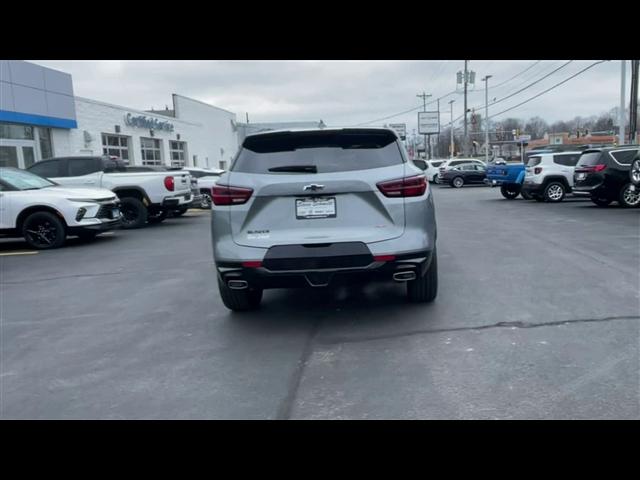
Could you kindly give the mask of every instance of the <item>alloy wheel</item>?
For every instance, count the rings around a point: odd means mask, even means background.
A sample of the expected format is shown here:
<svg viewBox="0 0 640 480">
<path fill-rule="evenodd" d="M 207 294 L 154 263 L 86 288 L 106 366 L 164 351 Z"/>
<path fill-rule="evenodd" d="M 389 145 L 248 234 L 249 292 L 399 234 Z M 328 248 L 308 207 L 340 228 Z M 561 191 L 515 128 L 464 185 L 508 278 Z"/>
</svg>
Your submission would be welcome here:
<svg viewBox="0 0 640 480">
<path fill-rule="evenodd" d="M 627 186 L 624 191 L 623 194 L 624 201 L 630 206 L 637 206 L 640 202 L 640 192 L 635 192 L 631 191 L 630 186 Z"/>
<path fill-rule="evenodd" d="M 559 185 L 551 185 L 548 189 L 548 196 L 550 200 L 556 201 L 562 198 L 563 194 L 563 190 L 561 186 Z"/>
<path fill-rule="evenodd" d="M 42 220 L 40 221 L 36 221 L 30 222 L 26 231 L 30 241 L 35 245 L 42 247 L 46 247 L 53 244 L 58 237 L 57 227 L 47 220 Z"/>
</svg>

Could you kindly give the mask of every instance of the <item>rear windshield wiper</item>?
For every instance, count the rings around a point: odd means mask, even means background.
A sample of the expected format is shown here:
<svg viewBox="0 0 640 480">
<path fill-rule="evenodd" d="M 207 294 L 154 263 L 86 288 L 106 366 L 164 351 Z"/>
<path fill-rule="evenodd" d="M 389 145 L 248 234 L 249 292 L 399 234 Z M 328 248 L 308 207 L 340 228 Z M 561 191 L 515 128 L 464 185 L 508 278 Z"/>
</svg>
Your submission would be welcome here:
<svg viewBox="0 0 640 480">
<path fill-rule="evenodd" d="M 290 172 L 311 173 L 317 173 L 317 167 L 314 165 L 286 165 L 284 166 L 273 167 L 268 169 L 269 172 Z"/>
</svg>

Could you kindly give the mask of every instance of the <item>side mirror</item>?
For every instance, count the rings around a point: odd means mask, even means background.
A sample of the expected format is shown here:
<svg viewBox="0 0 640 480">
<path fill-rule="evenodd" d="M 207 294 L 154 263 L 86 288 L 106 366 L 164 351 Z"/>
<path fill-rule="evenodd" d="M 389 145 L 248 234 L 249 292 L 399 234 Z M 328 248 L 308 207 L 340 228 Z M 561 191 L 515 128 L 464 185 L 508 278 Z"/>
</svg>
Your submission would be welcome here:
<svg viewBox="0 0 640 480">
<path fill-rule="evenodd" d="M 414 159 L 413 162 L 417 167 L 424 171 L 425 170 L 427 170 L 428 166 L 425 160 L 418 159 Z"/>
</svg>

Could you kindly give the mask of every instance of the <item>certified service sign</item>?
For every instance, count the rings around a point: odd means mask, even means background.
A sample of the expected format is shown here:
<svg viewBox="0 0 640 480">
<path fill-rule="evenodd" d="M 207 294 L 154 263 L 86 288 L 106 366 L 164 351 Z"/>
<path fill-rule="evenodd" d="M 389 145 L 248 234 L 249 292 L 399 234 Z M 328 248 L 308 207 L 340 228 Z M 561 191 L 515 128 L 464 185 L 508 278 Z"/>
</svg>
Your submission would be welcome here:
<svg viewBox="0 0 640 480">
<path fill-rule="evenodd" d="M 173 132 L 174 128 L 173 124 L 167 121 L 163 121 L 156 118 L 149 117 L 142 115 L 137 116 L 133 116 L 130 112 L 125 115 L 125 123 L 130 126 L 149 129 L 162 130 Z"/>
</svg>

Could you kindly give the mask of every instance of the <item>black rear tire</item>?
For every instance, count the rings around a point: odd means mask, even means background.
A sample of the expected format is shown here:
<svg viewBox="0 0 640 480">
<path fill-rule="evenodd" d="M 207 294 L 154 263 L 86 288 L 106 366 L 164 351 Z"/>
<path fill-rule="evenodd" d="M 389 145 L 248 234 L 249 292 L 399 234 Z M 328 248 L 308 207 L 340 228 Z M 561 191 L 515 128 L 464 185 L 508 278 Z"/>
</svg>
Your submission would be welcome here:
<svg viewBox="0 0 640 480">
<path fill-rule="evenodd" d="M 419 277 L 415 280 L 407 282 L 407 294 L 409 301 L 417 303 L 426 303 L 431 302 L 436 298 L 438 289 L 437 251 L 434 248 L 431 264 L 423 276 Z"/>
<path fill-rule="evenodd" d="M 591 201 L 596 205 L 600 207 L 605 207 L 609 206 L 612 201 L 612 200 L 604 198 L 595 197 L 591 197 Z"/>
<path fill-rule="evenodd" d="M 464 184 L 464 179 L 461 177 L 456 177 L 450 182 L 451 187 L 456 188 L 462 188 Z"/>
<path fill-rule="evenodd" d="M 564 185 L 560 182 L 555 181 L 551 181 L 545 188 L 544 193 L 544 197 L 545 201 L 552 203 L 557 203 L 563 200 L 567 190 Z"/>
<path fill-rule="evenodd" d="M 260 288 L 250 287 L 243 290 L 235 290 L 230 288 L 219 279 L 218 280 L 219 292 L 224 305 L 229 309 L 233 311 L 248 311 L 257 309 L 260 305 L 263 294 L 263 290 Z"/>
<path fill-rule="evenodd" d="M 147 220 L 149 224 L 156 224 L 160 223 L 166 219 L 168 215 L 168 210 L 159 210 L 148 214 L 148 218 Z"/>
<path fill-rule="evenodd" d="M 531 194 L 522 189 L 521 189 L 520 193 L 523 199 L 527 200 L 531 200 L 533 198 Z"/>
<path fill-rule="evenodd" d="M 521 188 L 519 186 L 509 185 L 502 185 L 500 188 L 501 194 L 502 194 L 504 198 L 511 200 L 516 198 L 520 193 Z"/>
<path fill-rule="evenodd" d="M 52 249 L 61 247 L 64 243 L 66 238 L 66 231 L 64 223 L 54 214 L 46 211 L 31 213 L 23 222 L 21 232 L 26 241 L 30 247 L 38 249 Z"/>
<path fill-rule="evenodd" d="M 148 216 L 148 211 L 144 204 L 138 199 L 131 197 L 125 197 L 120 199 L 120 210 L 122 214 L 122 229 L 134 229 L 143 227 L 146 224 Z"/>
<path fill-rule="evenodd" d="M 628 208 L 632 208 L 640 206 L 640 191 L 632 192 L 629 188 L 633 185 L 629 182 L 621 189 L 619 194 L 618 203 L 623 207 Z"/>
</svg>

